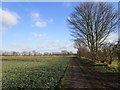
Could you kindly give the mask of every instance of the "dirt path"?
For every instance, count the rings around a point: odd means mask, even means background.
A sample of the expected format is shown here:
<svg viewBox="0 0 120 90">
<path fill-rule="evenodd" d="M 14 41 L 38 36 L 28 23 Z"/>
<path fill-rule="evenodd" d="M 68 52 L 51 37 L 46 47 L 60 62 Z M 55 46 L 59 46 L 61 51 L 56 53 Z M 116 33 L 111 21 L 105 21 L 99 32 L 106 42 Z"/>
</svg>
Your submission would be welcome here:
<svg viewBox="0 0 120 90">
<path fill-rule="evenodd" d="M 118 78 L 118 74 L 114 73 L 103 73 L 102 71 L 102 73 L 95 69 L 94 67 L 84 63 L 85 62 L 83 62 L 79 60 L 78 62 L 78 58 L 73 58 L 73 60 L 71 60 L 70 65 L 68 69 L 69 73 L 68 71 L 68 76 L 65 81 L 66 82 L 64 86 L 66 88 L 116 88 L 120 87 L 120 83 L 118 82 L 119 76 Z"/>
</svg>

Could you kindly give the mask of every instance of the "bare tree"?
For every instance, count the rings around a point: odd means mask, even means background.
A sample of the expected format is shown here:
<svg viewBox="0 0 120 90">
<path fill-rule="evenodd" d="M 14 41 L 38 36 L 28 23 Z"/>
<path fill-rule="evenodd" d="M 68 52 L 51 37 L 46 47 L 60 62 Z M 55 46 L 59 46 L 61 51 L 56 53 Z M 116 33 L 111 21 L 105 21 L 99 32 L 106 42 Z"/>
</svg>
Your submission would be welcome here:
<svg viewBox="0 0 120 90">
<path fill-rule="evenodd" d="M 90 58 L 90 54 L 88 49 L 84 46 L 82 46 L 78 49 L 77 54 L 77 55 L 81 57 Z"/>
<path fill-rule="evenodd" d="M 4 51 L 0 50 L 0 56 L 2 56 L 2 52 Z"/>
<path fill-rule="evenodd" d="M 32 52 L 29 51 L 28 54 L 30 57 L 32 54 Z"/>
<path fill-rule="evenodd" d="M 109 64 L 111 64 L 114 59 L 115 55 L 114 56 L 114 52 L 113 48 L 114 50 L 114 45 L 116 44 L 112 43 L 104 43 L 100 49 L 99 52 L 99 57 L 98 58 L 102 63 L 107 62 Z"/>
<path fill-rule="evenodd" d="M 19 55 L 19 52 L 14 51 L 12 52 L 11 52 L 13 56 L 15 56 Z"/>
<path fill-rule="evenodd" d="M 28 55 L 28 52 L 27 51 L 23 51 L 22 54 L 24 56 Z"/>
<path fill-rule="evenodd" d="M 34 56 L 37 56 L 38 54 L 39 53 L 35 50 L 32 51 L 32 52 Z"/>
<path fill-rule="evenodd" d="M 85 44 L 81 42 L 83 40 L 79 39 L 75 39 L 74 42 L 74 48 L 80 49 L 79 48 L 84 46 L 85 48 Z"/>
<path fill-rule="evenodd" d="M 67 54 L 70 53 L 66 50 L 63 50 L 62 49 L 61 54 Z"/>
<path fill-rule="evenodd" d="M 119 62 L 120 60 L 120 38 L 118 42 L 117 40 L 117 44 L 115 44 L 113 48 L 113 52 L 115 53 L 118 58 Z"/>
<path fill-rule="evenodd" d="M 93 60 L 96 60 L 98 57 L 98 50 L 102 45 L 108 36 L 111 32 L 115 31 L 118 20 L 119 20 L 117 16 L 118 16 L 118 11 L 114 9 L 112 5 L 108 3 L 101 2 L 97 3 L 93 2 L 87 2 L 83 3 L 80 3 L 80 5 L 76 7 L 75 6 L 75 10 L 71 15 L 69 19 L 68 17 L 68 23 L 69 23 L 72 34 L 75 38 L 75 40 L 78 40 L 79 42 L 84 44 L 89 48 L 93 58 Z"/>
</svg>

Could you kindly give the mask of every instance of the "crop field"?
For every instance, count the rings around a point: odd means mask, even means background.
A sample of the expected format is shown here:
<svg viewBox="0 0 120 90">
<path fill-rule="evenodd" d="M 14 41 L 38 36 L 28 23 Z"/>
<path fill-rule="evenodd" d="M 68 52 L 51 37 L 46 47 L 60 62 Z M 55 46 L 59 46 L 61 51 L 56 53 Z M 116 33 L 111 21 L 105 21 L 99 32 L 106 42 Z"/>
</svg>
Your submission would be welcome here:
<svg viewBox="0 0 120 90">
<path fill-rule="evenodd" d="M 60 80 L 64 75 L 66 69 L 68 65 L 71 58 L 69 57 L 3 57 L 2 66 L 2 87 L 5 88 L 55 88 L 58 84 Z"/>
</svg>

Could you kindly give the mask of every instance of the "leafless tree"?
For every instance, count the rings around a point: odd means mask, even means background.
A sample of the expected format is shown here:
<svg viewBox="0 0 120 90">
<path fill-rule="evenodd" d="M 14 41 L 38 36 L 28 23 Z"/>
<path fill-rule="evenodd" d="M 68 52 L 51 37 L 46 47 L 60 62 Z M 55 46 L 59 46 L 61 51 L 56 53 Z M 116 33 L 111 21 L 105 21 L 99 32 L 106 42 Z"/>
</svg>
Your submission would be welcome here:
<svg viewBox="0 0 120 90">
<path fill-rule="evenodd" d="M 67 54 L 70 53 L 66 50 L 63 50 L 62 49 L 61 54 Z"/>
<path fill-rule="evenodd" d="M 23 55 L 25 56 L 29 54 L 28 53 L 27 51 L 23 51 L 22 54 Z"/>
<path fill-rule="evenodd" d="M 77 54 L 77 55 L 81 57 L 90 58 L 90 54 L 88 49 L 84 46 L 82 46 L 78 49 Z"/>
<path fill-rule="evenodd" d="M 35 50 L 32 51 L 32 52 L 34 56 L 37 56 L 38 54 L 39 53 Z"/>
<path fill-rule="evenodd" d="M 14 51 L 10 53 L 13 54 L 11 55 L 15 56 L 19 55 L 19 52 Z"/>
<path fill-rule="evenodd" d="M 117 44 L 115 44 L 113 48 L 113 52 L 115 53 L 118 58 L 119 62 L 120 60 L 120 38 L 118 42 L 117 40 Z"/>
<path fill-rule="evenodd" d="M 113 43 L 104 43 L 99 50 L 98 54 L 99 52 L 99 57 L 98 58 L 102 63 L 107 62 L 109 64 L 111 64 L 114 59 L 114 57 L 117 57 L 114 55 L 114 51 L 113 48 L 114 50 L 114 45 L 116 44 Z"/>
<path fill-rule="evenodd" d="M 80 3 L 80 5 L 76 7 L 75 6 L 75 11 L 71 14 L 70 18 L 67 19 L 69 24 L 70 30 L 71 28 L 72 36 L 74 36 L 76 41 L 77 39 L 79 42 L 84 44 L 89 48 L 92 55 L 93 60 L 99 59 L 98 58 L 98 50 L 102 45 L 110 33 L 116 30 L 117 23 L 119 19 L 118 19 L 117 15 L 118 17 L 118 11 L 111 5 L 113 4 L 101 2 L 97 3 L 93 2 L 87 2 L 83 3 Z"/>
</svg>

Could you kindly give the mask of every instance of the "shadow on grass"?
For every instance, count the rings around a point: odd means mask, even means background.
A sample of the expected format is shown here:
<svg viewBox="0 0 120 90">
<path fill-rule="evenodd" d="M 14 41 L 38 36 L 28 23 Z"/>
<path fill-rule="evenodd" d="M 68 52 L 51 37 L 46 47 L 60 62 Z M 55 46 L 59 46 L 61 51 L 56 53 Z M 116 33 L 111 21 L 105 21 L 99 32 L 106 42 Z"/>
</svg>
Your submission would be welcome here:
<svg viewBox="0 0 120 90">
<path fill-rule="evenodd" d="M 85 75 L 84 76 L 88 81 L 88 82 L 91 86 L 96 88 L 97 87 L 113 88 L 119 88 L 120 86 L 120 72 L 117 72 L 113 71 L 115 72 L 108 70 L 110 69 L 107 65 L 103 64 L 96 64 L 93 62 L 87 59 L 75 58 L 78 59 L 79 63 L 79 66 L 80 64 Z"/>
</svg>

